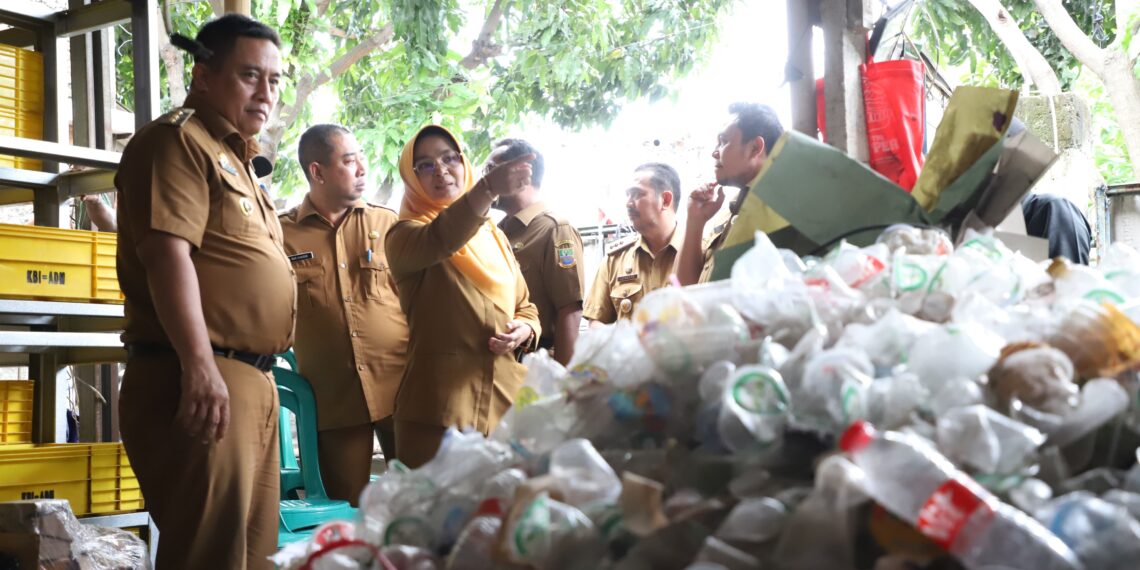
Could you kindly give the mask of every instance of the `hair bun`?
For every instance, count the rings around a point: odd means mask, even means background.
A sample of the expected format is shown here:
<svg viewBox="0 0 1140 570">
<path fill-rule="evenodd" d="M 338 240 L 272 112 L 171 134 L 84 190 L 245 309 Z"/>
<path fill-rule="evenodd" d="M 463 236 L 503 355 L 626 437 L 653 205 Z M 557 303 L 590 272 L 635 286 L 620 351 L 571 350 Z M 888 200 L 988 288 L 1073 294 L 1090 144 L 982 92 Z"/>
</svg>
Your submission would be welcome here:
<svg viewBox="0 0 1140 570">
<path fill-rule="evenodd" d="M 171 44 L 180 49 L 189 53 L 194 56 L 196 62 L 208 60 L 214 53 L 198 41 L 177 33 L 174 33 L 169 36 Z"/>
</svg>

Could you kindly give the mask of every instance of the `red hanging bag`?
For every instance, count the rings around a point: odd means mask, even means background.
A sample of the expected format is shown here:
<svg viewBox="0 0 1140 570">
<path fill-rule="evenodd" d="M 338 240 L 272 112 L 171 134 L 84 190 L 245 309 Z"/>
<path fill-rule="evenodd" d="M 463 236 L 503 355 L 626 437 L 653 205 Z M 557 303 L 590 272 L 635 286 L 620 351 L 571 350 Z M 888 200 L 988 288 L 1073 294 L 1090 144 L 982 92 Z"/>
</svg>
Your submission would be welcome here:
<svg viewBox="0 0 1140 570">
<path fill-rule="evenodd" d="M 924 87 L 925 68 L 922 62 L 907 59 L 878 62 L 871 61 L 861 66 L 865 115 L 871 167 L 910 193 L 924 164 L 923 154 L 925 107 Z"/>
</svg>

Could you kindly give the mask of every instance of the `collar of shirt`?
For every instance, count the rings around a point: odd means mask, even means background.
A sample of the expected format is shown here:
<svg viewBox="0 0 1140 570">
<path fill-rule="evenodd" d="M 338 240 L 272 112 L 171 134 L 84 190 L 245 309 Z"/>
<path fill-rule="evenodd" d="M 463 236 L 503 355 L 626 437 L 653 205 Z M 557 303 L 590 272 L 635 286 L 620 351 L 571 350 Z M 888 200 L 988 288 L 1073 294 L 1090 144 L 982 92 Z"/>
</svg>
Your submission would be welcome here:
<svg viewBox="0 0 1140 570">
<path fill-rule="evenodd" d="M 244 138 L 233 124 L 214 109 L 202 96 L 192 93 L 187 96 L 183 106 L 194 109 L 196 115 L 203 123 L 211 135 L 226 142 L 235 153 L 247 163 L 260 152 L 259 144 L 255 138 Z"/>
<path fill-rule="evenodd" d="M 509 229 L 511 220 L 517 220 L 525 229 L 538 216 L 547 210 L 544 204 L 538 202 L 522 210 L 516 214 L 507 216 L 500 222 L 498 227 L 505 232 Z"/>
<path fill-rule="evenodd" d="M 547 210 L 544 204 L 540 202 L 537 202 L 519 212 L 513 217 L 519 220 L 524 226 L 528 226 L 536 217 Z"/>
<path fill-rule="evenodd" d="M 311 216 L 323 217 L 315 208 L 312 202 L 310 194 L 306 194 L 302 202 L 298 208 L 297 220 L 300 221 L 304 220 Z M 367 205 L 366 201 L 362 199 L 358 199 L 352 206 L 352 210 L 359 210 L 365 208 Z"/>
<path fill-rule="evenodd" d="M 683 232 L 680 227 L 680 224 L 675 224 L 674 230 L 668 243 L 665 249 L 672 247 L 674 251 L 679 252 L 683 243 Z M 643 236 L 639 239 L 638 247 L 652 257 L 655 257 L 656 252 L 653 252 Z"/>
</svg>

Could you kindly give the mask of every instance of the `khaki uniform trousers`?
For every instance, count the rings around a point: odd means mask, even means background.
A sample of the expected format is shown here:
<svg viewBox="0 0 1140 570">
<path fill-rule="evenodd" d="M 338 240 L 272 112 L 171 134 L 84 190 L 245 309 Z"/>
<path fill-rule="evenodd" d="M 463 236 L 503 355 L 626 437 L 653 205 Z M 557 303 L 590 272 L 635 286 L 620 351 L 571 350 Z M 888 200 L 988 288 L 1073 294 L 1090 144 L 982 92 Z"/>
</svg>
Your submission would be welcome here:
<svg viewBox="0 0 1140 570">
<path fill-rule="evenodd" d="M 353 507 L 357 507 L 361 493 L 368 483 L 371 472 L 374 434 L 379 439 L 386 462 L 395 458 L 395 438 L 393 430 L 393 418 L 389 416 L 375 423 L 318 431 L 318 446 L 321 477 L 327 494 L 329 498 L 349 501 Z"/>
<path fill-rule="evenodd" d="M 230 423 L 223 440 L 207 444 L 189 436 L 175 418 L 180 397 L 180 366 L 176 355 L 147 355 L 129 359 L 120 394 L 120 426 L 124 445 L 141 487 L 146 506 L 160 532 L 156 566 L 160 569 L 202 569 L 253 570 L 274 568 L 267 558 L 277 550 L 280 474 L 278 442 L 278 399 L 275 385 L 270 375 L 237 360 L 214 357 L 230 394 Z"/>
<path fill-rule="evenodd" d="M 440 426 L 411 421 L 395 420 L 396 449 L 397 458 L 409 468 L 418 468 L 435 457 L 447 428 Z"/>
</svg>

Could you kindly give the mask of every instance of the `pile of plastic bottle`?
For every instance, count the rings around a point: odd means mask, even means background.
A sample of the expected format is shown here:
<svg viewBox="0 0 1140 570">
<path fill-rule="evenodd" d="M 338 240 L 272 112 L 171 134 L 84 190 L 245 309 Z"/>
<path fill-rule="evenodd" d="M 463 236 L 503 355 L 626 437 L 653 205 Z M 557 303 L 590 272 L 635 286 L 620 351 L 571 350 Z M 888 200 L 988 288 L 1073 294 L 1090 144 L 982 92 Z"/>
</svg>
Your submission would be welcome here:
<svg viewBox="0 0 1140 570">
<path fill-rule="evenodd" d="M 842 244 L 823 258 L 801 259 L 758 234 L 755 246 L 735 263 L 730 281 L 653 291 L 640 302 L 632 320 L 583 332 L 571 363 L 565 369 L 544 353 L 529 356 L 527 381 L 491 438 L 450 430 L 435 460 L 413 471 L 396 462 L 362 494 L 359 520 L 334 525 L 336 539 L 290 545 L 274 558 L 283 568 L 541 569 L 947 569 L 1111 570 L 1140 567 L 1140 404 L 1140 254 L 1124 246 L 1109 246 L 1095 269 L 1061 262 L 1034 263 L 989 236 L 969 233 L 957 248 L 939 231 L 890 227 L 870 248 Z"/>
</svg>

